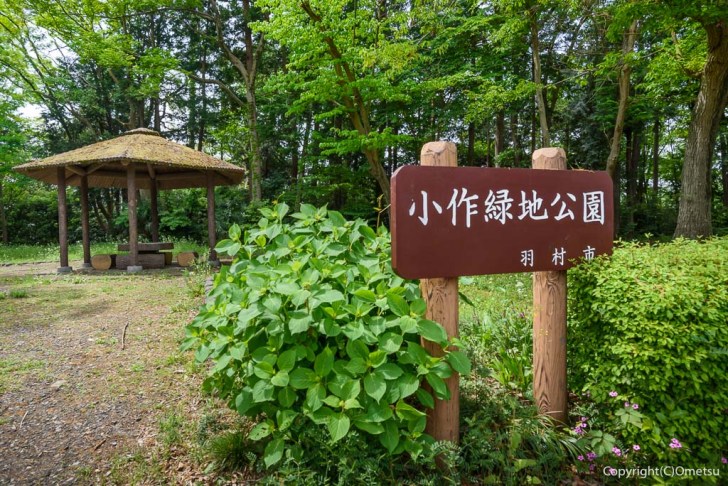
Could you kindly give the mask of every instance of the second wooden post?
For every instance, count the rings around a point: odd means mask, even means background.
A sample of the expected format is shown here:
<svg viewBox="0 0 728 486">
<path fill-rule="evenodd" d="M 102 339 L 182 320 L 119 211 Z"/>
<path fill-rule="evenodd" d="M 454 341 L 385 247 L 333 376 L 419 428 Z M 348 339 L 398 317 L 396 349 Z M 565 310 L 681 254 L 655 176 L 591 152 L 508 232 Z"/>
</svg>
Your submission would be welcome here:
<svg viewBox="0 0 728 486">
<path fill-rule="evenodd" d="M 423 297 L 427 304 L 426 318 L 439 323 L 444 327 L 449 337 L 458 336 L 458 278 L 434 278 L 421 280 L 420 287 Z M 435 408 L 428 411 L 426 432 L 436 440 L 458 443 L 459 437 L 459 375 L 455 373 L 445 381 L 452 397 L 449 401 L 435 400 Z M 425 144 L 422 149 L 420 161 L 422 166 L 457 167 L 457 156 L 455 143 L 439 141 Z M 443 355 L 442 350 L 439 345 L 423 340 L 422 345 L 433 355 Z"/>
<path fill-rule="evenodd" d="M 533 303 L 534 307 L 533 338 L 533 385 L 534 399 L 540 411 L 558 422 L 566 423 L 568 418 L 567 400 L 566 345 L 567 336 L 566 319 L 567 278 L 566 271 L 548 271 L 533 273 Z M 532 158 L 532 169 L 567 170 L 565 150 L 558 148 L 543 148 L 534 152 Z"/>
</svg>

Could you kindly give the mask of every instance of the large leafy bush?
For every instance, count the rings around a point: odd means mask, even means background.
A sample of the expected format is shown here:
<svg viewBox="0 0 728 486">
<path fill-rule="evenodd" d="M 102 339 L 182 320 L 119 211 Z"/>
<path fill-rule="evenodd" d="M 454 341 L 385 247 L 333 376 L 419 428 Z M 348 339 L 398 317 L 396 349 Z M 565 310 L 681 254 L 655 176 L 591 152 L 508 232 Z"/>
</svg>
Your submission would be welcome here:
<svg viewBox="0 0 728 486">
<path fill-rule="evenodd" d="M 612 399 L 608 393 L 630 396 L 640 407 L 643 418 L 630 441 L 641 445 L 643 451 L 660 460 L 690 450 L 680 458 L 679 464 L 701 467 L 719 464 L 721 454 L 728 450 L 728 385 L 728 239 L 715 239 L 705 242 L 678 240 L 668 244 L 653 246 L 626 245 L 615 251 L 613 257 L 577 267 L 569 271 L 569 350 L 571 387 L 590 391 L 594 399 L 605 403 Z M 672 439 L 676 439 L 683 446 L 678 449 Z"/>
<path fill-rule="evenodd" d="M 197 361 L 214 361 L 205 385 L 218 391 L 240 414 L 260 419 L 249 435 L 254 440 L 265 440 L 265 464 L 271 466 L 285 457 L 298 462 L 303 456 L 302 438 L 317 430 L 336 443 L 355 428 L 394 454 L 406 452 L 417 457 L 432 440 L 424 433 L 426 417 L 423 407 L 433 407 L 433 395 L 420 385 L 424 380 L 439 399 L 449 398 L 444 380 L 455 372 L 468 373 L 470 365 L 463 352 L 447 350 L 447 336 L 441 325 L 423 318 L 426 307 L 416 284 L 394 275 L 390 265 L 390 238 L 384 229 L 377 234 L 362 221 L 347 222 L 339 213 L 303 204 L 301 211 L 290 216 L 294 223 L 287 223 L 288 206 L 280 203 L 271 209 L 263 208 L 260 223 L 243 234 L 237 225 L 229 229 L 230 238 L 219 243 L 216 250 L 235 256 L 231 266 L 222 268 L 201 312 L 188 327 L 184 347 L 195 349 Z M 443 347 L 443 357 L 432 357 L 420 344 L 420 336 Z"/>
</svg>

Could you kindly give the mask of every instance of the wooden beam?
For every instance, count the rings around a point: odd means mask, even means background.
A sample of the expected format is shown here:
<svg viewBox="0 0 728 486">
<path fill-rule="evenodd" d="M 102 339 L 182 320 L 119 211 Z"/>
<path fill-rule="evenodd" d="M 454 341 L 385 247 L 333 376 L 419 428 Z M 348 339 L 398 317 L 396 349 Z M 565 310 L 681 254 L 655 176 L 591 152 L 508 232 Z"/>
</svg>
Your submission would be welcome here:
<svg viewBox="0 0 728 486">
<path fill-rule="evenodd" d="M 199 178 L 205 176 L 205 172 L 197 171 L 191 171 L 189 172 L 178 172 L 157 174 L 157 180 L 162 181 L 179 179 L 192 178 Z"/>
<path fill-rule="evenodd" d="M 568 419 L 567 397 L 566 346 L 567 333 L 566 322 L 567 271 L 548 271 L 546 272 L 534 272 L 533 277 L 534 320 L 533 325 L 533 389 L 534 399 L 540 411 L 558 422 L 566 423 Z M 532 158 L 532 169 L 567 170 L 565 150 L 558 148 L 543 148 L 534 152 Z"/>
<path fill-rule="evenodd" d="M 60 273 L 68 273 L 73 269 L 69 266 L 68 253 L 68 213 L 66 189 L 66 184 L 65 167 L 57 167 L 57 174 L 58 196 L 58 220 L 59 236 L 60 258 L 60 266 L 57 271 Z"/>
<path fill-rule="evenodd" d="M 435 278 L 433 279 L 421 279 L 420 287 L 423 298 L 427 304 L 426 319 L 432 320 L 441 324 L 445 329 L 449 338 L 458 336 L 458 278 Z M 457 444 L 459 440 L 459 376 L 456 372 L 451 377 L 445 380 L 451 396 L 450 400 L 446 401 L 435 399 L 435 408 L 427 410 L 427 421 L 426 432 L 438 441 L 449 441 Z M 438 166 L 453 167 L 457 166 L 457 158 L 456 147 L 453 142 L 429 142 L 422 147 L 420 162 L 422 166 Z M 432 355 L 439 356 L 443 354 L 439 345 L 423 339 L 422 344 Z"/>
<path fill-rule="evenodd" d="M 149 176 L 152 180 L 156 179 L 156 171 L 154 167 L 151 163 L 147 163 L 147 167 Z"/>
<path fill-rule="evenodd" d="M 215 207 L 214 188 L 214 174 L 211 172 L 207 172 L 207 207 L 208 229 L 208 235 L 210 250 L 209 262 L 218 262 L 216 253 L 214 249 L 216 245 Z"/>
<path fill-rule="evenodd" d="M 75 174 L 67 179 L 67 185 L 73 185 L 80 180 L 81 176 L 85 175 L 88 176 L 92 174 L 108 164 L 107 162 L 102 162 L 93 164 L 84 169 L 78 166 L 68 166 L 69 170 Z M 119 174 L 123 174 L 123 172 L 119 172 Z"/>
<path fill-rule="evenodd" d="M 75 174 L 82 177 L 87 175 L 87 171 L 84 168 L 80 167 L 74 166 L 68 165 L 70 166 L 66 166 L 67 169 Z"/>
<path fill-rule="evenodd" d="M 88 178 L 85 174 L 81 179 L 80 192 L 82 235 L 83 257 L 83 268 L 91 268 L 90 239 L 89 214 Z"/>
<path fill-rule="evenodd" d="M 141 270 L 138 264 L 138 230 L 137 207 L 137 191 L 135 167 L 132 163 L 127 166 L 127 183 L 128 205 L 129 241 L 129 267 L 126 269 L 131 272 L 135 272 Z"/>
<path fill-rule="evenodd" d="M 158 186 L 157 182 L 155 178 L 151 178 L 150 183 L 150 194 L 151 232 L 152 242 L 159 242 L 159 224 L 158 201 Z"/>
</svg>

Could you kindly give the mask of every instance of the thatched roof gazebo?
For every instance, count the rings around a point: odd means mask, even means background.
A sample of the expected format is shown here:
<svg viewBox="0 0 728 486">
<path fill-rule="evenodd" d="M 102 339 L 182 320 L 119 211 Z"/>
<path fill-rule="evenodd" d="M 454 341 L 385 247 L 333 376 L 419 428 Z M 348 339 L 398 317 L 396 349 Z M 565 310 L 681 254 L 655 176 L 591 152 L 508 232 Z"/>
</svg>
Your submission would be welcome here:
<svg viewBox="0 0 728 486">
<path fill-rule="evenodd" d="M 142 128 L 129 131 L 118 137 L 15 167 L 16 171 L 36 179 L 58 185 L 59 238 L 61 255 L 59 272 L 68 272 L 72 270 L 68 263 L 68 242 L 66 186 L 80 186 L 84 265 L 90 268 L 89 212 L 88 187 L 113 187 L 126 188 L 128 193 L 129 240 L 130 272 L 142 270 L 138 264 L 137 189 L 149 189 L 151 197 L 151 230 L 153 243 L 159 241 L 158 190 L 201 187 L 207 187 L 208 213 L 208 231 L 211 254 L 210 259 L 215 261 L 215 226 L 214 187 L 220 185 L 238 185 L 246 174 L 243 169 L 198 151 L 165 139 L 158 132 Z"/>
</svg>

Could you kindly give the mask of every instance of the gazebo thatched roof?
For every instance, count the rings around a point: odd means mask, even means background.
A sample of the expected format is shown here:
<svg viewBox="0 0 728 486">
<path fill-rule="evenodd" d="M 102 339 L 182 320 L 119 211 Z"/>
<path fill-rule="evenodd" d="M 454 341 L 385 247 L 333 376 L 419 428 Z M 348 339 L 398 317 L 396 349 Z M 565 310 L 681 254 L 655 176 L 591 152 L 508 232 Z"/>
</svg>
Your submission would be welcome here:
<svg viewBox="0 0 728 486">
<path fill-rule="evenodd" d="M 167 140 L 157 132 L 149 129 L 142 128 L 129 131 L 113 139 L 100 142 L 43 159 L 34 161 L 15 167 L 17 171 L 31 177 L 53 184 L 58 183 L 58 167 L 65 167 L 66 175 L 66 185 L 80 185 L 82 176 L 86 175 L 90 187 L 127 187 L 127 166 L 134 163 L 138 188 L 149 189 L 151 178 L 156 178 L 159 190 L 208 186 L 208 175 L 212 173 L 214 185 L 235 185 L 241 182 L 245 174 L 244 169 L 177 143 Z"/>
</svg>

